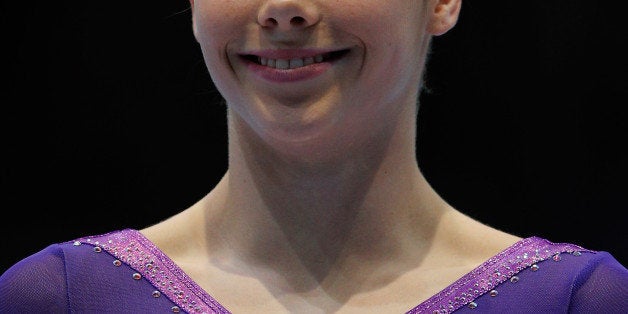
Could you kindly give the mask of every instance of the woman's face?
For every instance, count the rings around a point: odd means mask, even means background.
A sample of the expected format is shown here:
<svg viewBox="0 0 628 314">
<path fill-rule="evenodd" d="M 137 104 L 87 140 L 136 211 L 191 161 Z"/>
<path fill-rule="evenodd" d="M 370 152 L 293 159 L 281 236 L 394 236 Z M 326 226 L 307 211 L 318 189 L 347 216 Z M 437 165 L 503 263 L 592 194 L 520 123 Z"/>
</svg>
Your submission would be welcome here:
<svg viewBox="0 0 628 314">
<path fill-rule="evenodd" d="M 192 4 L 195 36 L 201 47 L 207 67 L 216 86 L 226 100 L 235 122 L 242 123 L 266 140 L 277 143 L 301 143 L 338 138 L 352 138 L 395 120 L 404 106 L 414 106 L 430 35 L 435 35 L 428 25 L 436 23 L 433 17 L 434 5 L 422 0 L 196 0 Z"/>
</svg>

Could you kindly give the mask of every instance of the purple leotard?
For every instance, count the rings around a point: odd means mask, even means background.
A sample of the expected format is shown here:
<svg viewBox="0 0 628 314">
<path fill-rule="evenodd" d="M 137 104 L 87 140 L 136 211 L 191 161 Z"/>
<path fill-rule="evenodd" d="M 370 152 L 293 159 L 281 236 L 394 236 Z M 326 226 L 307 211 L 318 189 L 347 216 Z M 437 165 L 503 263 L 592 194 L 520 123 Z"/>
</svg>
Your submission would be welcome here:
<svg viewBox="0 0 628 314">
<path fill-rule="evenodd" d="M 137 230 L 126 229 L 51 245 L 13 265 L 0 278 L 0 313 L 120 313 L 124 312 L 141 313 L 232 313 L 184 273 L 175 263 Z M 433 313 L 628 313 L 628 270 L 607 252 L 589 250 L 573 244 L 552 242 L 538 237 L 528 237 L 505 249 L 427 300 L 408 310 L 408 314 Z"/>
</svg>

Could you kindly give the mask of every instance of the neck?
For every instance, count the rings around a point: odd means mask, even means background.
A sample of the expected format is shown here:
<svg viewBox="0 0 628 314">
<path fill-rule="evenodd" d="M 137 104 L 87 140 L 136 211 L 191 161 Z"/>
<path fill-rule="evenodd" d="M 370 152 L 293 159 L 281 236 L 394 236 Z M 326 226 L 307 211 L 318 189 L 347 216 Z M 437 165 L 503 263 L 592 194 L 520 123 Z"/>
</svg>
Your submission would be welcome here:
<svg viewBox="0 0 628 314">
<path fill-rule="evenodd" d="M 248 264 L 274 269 L 282 273 L 307 273 L 315 282 L 320 283 L 333 273 L 360 266 L 390 263 L 390 259 L 411 252 L 419 252 L 434 232 L 444 206 L 422 176 L 416 163 L 415 146 L 415 112 L 400 113 L 403 119 L 390 130 L 376 130 L 369 143 L 355 144 L 351 150 L 343 151 L 342 157 L 326 158 L 319 156 L 318 162 L 287 155 L 265 146 L 253 134 L 230 118 L 230 169 L 214 191 L 214 199 L 222 199 L 209 225 L 220 226 L 219 237 L 225 241 L 223 246 Z"/>
</svg>

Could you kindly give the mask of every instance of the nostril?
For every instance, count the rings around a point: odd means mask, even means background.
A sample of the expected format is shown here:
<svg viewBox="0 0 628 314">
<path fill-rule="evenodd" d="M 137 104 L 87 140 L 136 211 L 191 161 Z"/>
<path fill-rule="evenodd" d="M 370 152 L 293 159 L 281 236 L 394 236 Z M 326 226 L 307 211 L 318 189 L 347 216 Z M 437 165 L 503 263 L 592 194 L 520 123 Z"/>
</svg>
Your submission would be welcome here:
<svg viewBox="0 0 628 314">
<path fill-rule="evenodd" d="M 304 24 L 306 22 L 304 18 L 300 16 L 296 16 L 291 18 L 290 23 L 291 25 L 300 26 Z"/>
<path fill-rule="evenodd" d="M 269 18 L 268 17 L 267 22 L 267 24 L 270 24 L 266 26 L 276 26 L 278 25 L 278 21 L 274 18 Z"/>
<path fill-rule="evenodd" d="M 257 24 L 269 30 L 288 31 L 296 29 L 305 29 L 310 27 L 319 23 L 321 16 L 315 1 L 275 0 L 256 1 L 256 2 L 265 3 L 259 6 L 256 19 Z"/>
</svg>

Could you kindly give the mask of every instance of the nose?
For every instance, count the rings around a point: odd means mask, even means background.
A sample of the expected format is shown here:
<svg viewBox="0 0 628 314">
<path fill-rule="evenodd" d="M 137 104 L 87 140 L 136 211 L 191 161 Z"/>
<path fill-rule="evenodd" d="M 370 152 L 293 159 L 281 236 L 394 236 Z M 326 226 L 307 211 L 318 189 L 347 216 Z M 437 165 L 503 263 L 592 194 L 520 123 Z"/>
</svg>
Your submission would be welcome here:
<svg viewBox="0 0 628 314">
<path fill-rule="evenodd" d="M 260 8 L 257 19 L 259 23 L 262 27 L 281 31 L 288 31 L 296 29 L 303 29 L 316 24 L 320 21 L 320 13 L 315 5 L 308 0 L 267 0 Z"/>
</svg>

